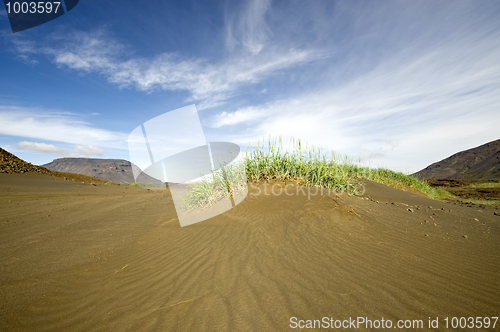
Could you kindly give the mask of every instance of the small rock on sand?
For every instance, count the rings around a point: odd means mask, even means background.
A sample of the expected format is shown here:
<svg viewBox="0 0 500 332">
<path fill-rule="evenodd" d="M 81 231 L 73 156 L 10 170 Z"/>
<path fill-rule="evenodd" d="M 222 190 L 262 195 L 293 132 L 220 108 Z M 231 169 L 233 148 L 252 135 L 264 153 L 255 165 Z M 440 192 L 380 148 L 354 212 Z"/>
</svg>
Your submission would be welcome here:
<svg viewBox="0 0 500 332">
<path fill-rule="evenodd" d="M 406 209 L 410 212 L 414 212 L 415 211 L 411 208 Z"/>
</svg>

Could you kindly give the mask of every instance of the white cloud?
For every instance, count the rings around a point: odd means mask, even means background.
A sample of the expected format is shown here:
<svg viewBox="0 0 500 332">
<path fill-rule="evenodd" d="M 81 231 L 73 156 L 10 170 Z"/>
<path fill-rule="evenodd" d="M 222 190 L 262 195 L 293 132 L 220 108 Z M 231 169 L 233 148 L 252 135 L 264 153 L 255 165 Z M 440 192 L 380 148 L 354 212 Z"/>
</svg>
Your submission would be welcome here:
<svg viewBox="0 0 500 332">
<path fill-rule="evenodd" d="M 14 36 L 10 38 L 15 47 L 15 49 L 16 53 L 29 54 L 38 53 L 37 47 L 35 42 L 31 40 L 24 39 L 18 35 L 14 35 Z"/>
<path fill-rule="evenodd" d="M 0 134 L 35 139 L 39 140 L 61 142 L 85 146 L 99 146 L 113 148 L 126 148 L 126 139 L 127 135 L 120 133 L 94 127 L 90 124 L 81 120 L 79 117 L 73 114 L 57 112 L 47 110 L 8 106 L 0 106 Z"/>
<path fill-rule="evenodd" d="M 361 147 L 360 147 L 358 152 L 359 160 L 363 162 L 368 162 L 373 159 L 376 158 L 383 157 L 392 152 L 399 144 L 399 142 L 389 140 L 385 140 L 387 141 L 380 142 L 380 145 L 372 150 L 366 150 L 365 148 Z"/>
<path fill-rule="evenodd" d="M 42 143 L 34 142 L 22 141 L 17 144 L 17 149 L 21 150 L 30 151 L 36 151 L 46 153 L 60 157 L 80 157 L 101 156 L 107 152 L 95 147 L 90 145 L 84 146 L 75 145 L 73 150 L 69 150 L 61 148 L 51 144 Z"/>
<path fill-rule="evenodd" d="M 358 74 L 356 79 L 337 86 L 326 86 L 320 91 L 310 92 L 257 106 L 240 108 L 234 112 L 223 112 L 206 121 L 212 128 L 226 128 L 225 140 L 246 144 L 266 136 L 283 136 L 285 141 L 292 136 L 301 138 L 315 145 L 358 156 L 365 160 L 398 169 L 413 172 L 461 150 L 477 146 L 498 138 L 498 129 L 500 125 L 500 68 L 500 48 L 491 45 L 500 45 L 500 35 L 490 35 L 486 38 L 468 38 L 462 42 L 445 43 L 431 50 L 416 52 L 411 56 L 391 55 L 372 70 Z M 412 48 L 416 49 L 421 45 L 416 45 Z"/>
<path fill-rule="evenodd" d="M 234 50 L 237 45 L 241 44 L 249 50 L 252 54 L 256 54 L 260 52 L 271 33 L 270 29 L 266 23 L 265 16 L 270 8 L 270 0 L 249 0 L 243 10 L 238 13 L 226 14 L 225 20 L 226 36 L 226 46 L 230 51 Z"/>
<path fill-rule="evenodd" d="M 188 101 L 196 101 L 198 109 L 213 108 L 242 93 L 243 88 L 260 83 L 254 91 L 269 91 L 247 100 L 236 100 L 238 107 L 226 107 L 215 116 L 202 120 L 217 131 L 218 139 L 246 144 L 269 134 L 300 137 L 317 145 L 347 153 L 360 155 L 363 159 L 396 168 L 415 171 L 460 150 L 476 146 L 497 138 L 500 121 L 500 40 L 497 2 L 491 1 L 479 6 L 472 2 L 402 2 L 367 3 L 360 7 L 347 2 L 294 2 L 300 9 L 288 5 L 287 11 L 271 10 L 269 1 L 254 0 L 240 7 L 240 12 L 225 13 L 226 46 L 231 56 L 216 61 L 167 53 L 144 57 L 137 57 L 103 32 L 69 34 L 69 37 L 52 36 L 59 39 L 55 47 L 50 41 L 43 45 L 17 38 L 16 45 L 21 55 L 45 54 L 60 67 L 83 73 L 98 73 L 114 84 L 147 92 L 158 90 L 189 92 Z M 0 129 L 0 133 L 16 131 L 50 139 L 68 137 L 74 144 L 104 146 L 117 143 L 119 134 L 100 130 L 67 116 L 51 119 L 2 114 L 0 108 L 0 121 L 8 124 Z M 278 83 L 266 85 L 266 80 L 289 69 Z M 299 66 L 325 58 L 302 70 Z"/>
<path fill-rule="evenodd" d="M 32 151 L 37 151 L 41 152 L 48 153 L 61 157 L 66 156 L 70 154 L 70 151 L 57 147 L 54 145 L 42 143 L 30 142 L 26 141 L 22 141 L 17 144 L 17 148 L 21 150 Z"/>
<path fill-rule="evenodd" d="M 317 60 L 326 57 L 325 53 L 317 50 L 288 49 L 271 48 L 259 54 L 232 58 L 220 63 L 211 63 L 201 58 L 196 59 L 182 58 L 176 54 L 168 53 L 160 54 L 152 58 L 143 58 L 135 57 L 123 58 L 125 47 L 107 36 L 101 31 L 91 33 L 75 33 L 64 43 L 59 41 L 58 45 L 66 45 L 62 47 L 35 47 L 33 41 L 14 39 L 17 50 L 21 55 L 26 57 L 30 54 L 40 53 L 47 54 L 59 66 L 87 73 L 98 73 L 107 78 L 109 82 L 116 84 L 122 88 L 133 87 L 141 91 L 150 92 L 157 90 L 178 91 L 188 91 L 190 95 L 186 102 L 197 101 L 198 109 L 211 108 L 222 104 L 236 93 L 237 89 L 245 85 L 256 83 L 280 71 Z M 52 36 L 59 39 L 64 37 Z"/>
<path fill-rule="evenodd" d="M 232 113 L 223 112 L 215 116 L 215 117 L 211 123 L 211 127 L 215 128 L 219 128 L 224 126 L 235 125 L 242 123 L 256 122 L 260 120 L 260 118 L 265 117 L 265 114 L 258 110 L 253 108 L 247 108 L 243 109 L 240 109 Z"/>
<path fill-rule="evenodd" d="M 18 56 L 17 54 L 17 58 L 23 62 L 29 65 L 35 65 L 39 63 L 39 61 L 31 58 L 28 56 L 23 54 L 19 54 Z"/>
<path fill-rule="evenodd" d="M 84 146 L 76 145 L 75 147 L 75 151 L 80 154 L 86 156 L 90 156 L 92 155 L 97 156 L 101 156 L 105 154 L 107 152 L 106 151 L 90 145 Z"/>
</svg>

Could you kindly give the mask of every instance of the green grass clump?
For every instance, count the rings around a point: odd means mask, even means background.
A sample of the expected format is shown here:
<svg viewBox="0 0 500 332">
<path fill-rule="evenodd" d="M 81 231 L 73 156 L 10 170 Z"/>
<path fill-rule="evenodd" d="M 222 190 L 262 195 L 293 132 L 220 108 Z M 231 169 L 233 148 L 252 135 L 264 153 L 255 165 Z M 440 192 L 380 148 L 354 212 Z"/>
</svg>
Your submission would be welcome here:
<svg viewBox="0 0 500 332">
<path fill-rule="evenodd" d="M 467 187 L 474 188 L 493 188 L 500 187 L 500 183 L 494 182 L 490 182 L 488 183 L 472 184 Z"/>
<path fill-rule="evenodd" d="M 356 195 L 364 193 L 363 179 L 371 180 L 400 189 L 416 191 L 434 199 L 454 199 L 453 195 L 442 189 L 435 189 L 414 177 L 386 169 L 362 167 L 349 158 L 314 146 L 303 145 L 300 139 L 291 138 L 289 149 L 284 149 L 281 137 L 263 141 L 262 147 L 259 141 L 255 149 L 247 148 L 245 157 L 243 161 L 226 166 L 208 176 L 203 177 L 200 181 L 189 185 L 189 191 L 182 201 L 183 205 L 187 209 L 212 205 L 228 195 L 232 197 L 235 186 L 244 191 L 247 182 L 270 181 L 292 181 L 304 186 L 321 187 L 328 189 Z M 240 172 L 243 166 L 245 172 Z"/>
<path fill-rule="evenodd" d="M 275 139 L 270 138 L 265 146 L 260 147 L 260 141 L 256 149 L 250 153 L 247 148 L 245 162 L 245 169 L 248 181 L 294 181 L 301 185 L 321 187 L 338 191 L 346 191 L 353 194 L 358 194 L 361 189 L 361 183 L 351 172 L 352 165 L 348 159 L 337 154 L 332 151 L 329 152 L 319 148 L 304 146 L 300 139 L 291 139 L 291 149 L 284 149 L 281 138 Z"/>
<path fill-rule="evenodd" d="M 209 176 L 205 176 L 199 181 L 189 185 L 188 187 L 189 191 L 182 200 L 182 203 L 185 209 L 190 210 L 199 207 L 208 207 L 228 197 L 229 196 L 232 200 L 234 196 L 243 192 L 246 188 L 247 179 L 243 171 L 243 164 L 239 163 L 230 164 L 220 168 L 219 170 L 213 170 Z"/>
</svg>

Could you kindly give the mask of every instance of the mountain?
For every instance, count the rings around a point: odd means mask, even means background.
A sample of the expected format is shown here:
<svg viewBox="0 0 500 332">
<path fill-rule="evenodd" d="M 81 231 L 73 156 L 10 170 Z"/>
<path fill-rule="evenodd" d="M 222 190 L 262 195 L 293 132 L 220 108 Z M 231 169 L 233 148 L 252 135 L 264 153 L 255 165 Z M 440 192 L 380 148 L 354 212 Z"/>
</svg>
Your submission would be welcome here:
<svg viewBox="0 0 500 332">
<path fill-rule="evenodd" d="M 128 184 L 136 182 L 147 184 L 152 184 L 158 186 L 163 184 L 162 182 L 149 176 L 144 174 L 140 174 L 137 180 L 134 180 L 132 165 L 129 161 L 118 159 L 79 158 L 60 158 L 54 160 L 50 163 L 43 165 L 45 167 L 50 170 L 88 175 L 99 179 L 121 184 Z"/>
<path fill-rule="evenodd" d="M 96 184 L 103 184 L 106 182 L 99 179 L 92 177 L 84 175 L 68 173 L 53 171 L 41 166 L 37 166 L 27 162 L 21 159 L 7 151 L 1 148 L 0 149 L 0 173 L 5 173 L 9 174 L 18 173 L 35 173 L 47 175 L 62 178 L 66 180 L 70 180 L 87 183 Z"/>
<path fill-rule="evenodd" d="M 412 175 L 422 179 L 469 179 L 473 180 L 486 179 L 500 179 L 500 139 L 499 139 L 471 149 L 459 152 L 447 158 L 433 164 L 420 171 Z"/>
</svg>

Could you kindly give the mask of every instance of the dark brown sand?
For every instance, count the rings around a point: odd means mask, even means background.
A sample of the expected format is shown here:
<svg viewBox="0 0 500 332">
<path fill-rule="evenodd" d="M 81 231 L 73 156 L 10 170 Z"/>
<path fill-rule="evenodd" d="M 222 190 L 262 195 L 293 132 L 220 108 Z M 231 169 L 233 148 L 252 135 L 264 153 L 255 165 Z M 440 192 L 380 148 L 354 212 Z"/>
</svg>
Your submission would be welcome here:
<svg viewBox="0 0 500 332">
<path fill-rule="evenodd" d="M 323 194 L 309 197 L 292 188 L 293 195 L 266 195 L 253 187 L 245 201 L 226 213 L 194 225 L 180 228 L 169 192 L 121 186 L 93 186 L 37 174 L 0 174 L 0 331 L 290 331 L 290 317 L 304 320 L 330 317 L 337 319 L 364 317 L 374 320 L 423 320 L 427 327 L 429 317 L 440 318 L 439 330 L 444 330 L 444 317 L 483 317 L 500 316 L 500 217 L 490 212 L 440 202 L 373 183 L 368 183 L 365 198 Z"/>
</svg>

